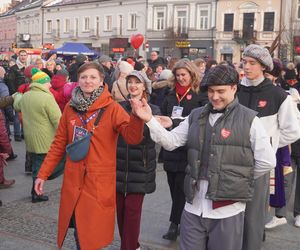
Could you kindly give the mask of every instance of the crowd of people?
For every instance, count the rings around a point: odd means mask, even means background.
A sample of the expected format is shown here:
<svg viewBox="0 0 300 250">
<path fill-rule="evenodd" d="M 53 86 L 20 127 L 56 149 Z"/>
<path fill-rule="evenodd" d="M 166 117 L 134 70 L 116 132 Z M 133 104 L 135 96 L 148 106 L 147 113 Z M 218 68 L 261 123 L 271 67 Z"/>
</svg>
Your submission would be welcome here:
<svg viewBox="0 0 300 250">
<path fill-rule="evenodd" d="M 47 202 L 49 198 L 44 191 L 45 182 L 63 174 L 58 224 L 58 248 L 62 247 L 68 228 L 73 228 L 77 249 L 99 249 L 112 243 L 114 232 L 114 222 L 116 216 L 121 243 L 121 250 L 140 249 L 139 237 L 144 194 L 155 192 L 156 162 L 162 163 L 170 190 L 171 206 L 168 231 L 161 238 L 174 242 L 180 236 L 180 250 L 205 249 L 260 250 L 265 236 L 265 231 L 287 223 L 286 216 L 286 206 L 291 198 L 292 188 L 296 185 L 294 208 L 295 226 L 300 228 L 300 63 L 296 66 L 291 62 L 285 65 L 277 58 L 272 58 L 268 50 L 254 43 L 245 48 L 241 61 L 237 63 L 199 59 L 162 58 L 157 51 L 152 51 L 148 60 L 142 57 L 129 57 L 114 61 L 107 54 L 91 61 L 86 55 L 78 54 L 70 64 L 53 54 L 47 60 L 39 58 L 32 62 L 25 50 L 20 50 L 17 59 L 3 60 L 0 67 L 0 188 L 11 188 L 16 181 L 5 179 L 3 170 L 7 161 L 16 158 L 10 143 L 11 138 L 18 142 L 24 139 L 26 147 L 26 160 L 24 164 L 24 173 L 32 175 L 33 184 L 30 191 L 32 202 Z M 276 209 L 271 221 L 266 221 L 270 206 Z M 156 143 L 162 148 L 157 152 Z M 13 123 L 13 131 L 9 130 Z"/>
</svg>

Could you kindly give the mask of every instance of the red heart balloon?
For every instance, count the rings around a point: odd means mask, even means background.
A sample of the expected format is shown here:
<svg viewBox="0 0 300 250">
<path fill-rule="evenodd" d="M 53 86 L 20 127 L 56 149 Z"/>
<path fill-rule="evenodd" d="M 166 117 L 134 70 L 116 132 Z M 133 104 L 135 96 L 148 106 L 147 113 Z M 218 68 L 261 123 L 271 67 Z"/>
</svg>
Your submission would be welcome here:
<svg viewBox="0 0 300 250">
<path fill-rule="evenodd" d="M 141 34 L 139 33 L 131 36 L 131 41 L 130 39 L 131 44 L 134 49 L 138 49 L 142 44 L 144 40 L 144 36 Z"/>
</svg>

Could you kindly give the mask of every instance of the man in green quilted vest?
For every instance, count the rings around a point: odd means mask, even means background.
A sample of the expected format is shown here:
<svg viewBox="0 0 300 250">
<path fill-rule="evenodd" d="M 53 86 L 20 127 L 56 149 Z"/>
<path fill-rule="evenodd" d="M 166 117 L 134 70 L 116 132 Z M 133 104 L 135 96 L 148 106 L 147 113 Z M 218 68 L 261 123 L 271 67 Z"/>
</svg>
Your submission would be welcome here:
<svg viewBox="0 0 300 250">
<path fill-rule="evenodd" d="M 166 149 L 171 151 L 178 147 L 186 145 L 188 149 L 188 165 L 186 169 L 185 186 L 186 204 L 181 218 L 180 239 L 180 250 L 191 250 L 207 249 L 216 250 L 241 250 L 243 241 L 244 214 L 247 201 L 252 199 L 254 188 L 254 180 L 274 168 L 276 163 L 275 153 L 271 146 L 269 137 L 264 129 L 262 124 L 255 112 L 240 104 L 236 96 L 237 86 L 239 80 L 237 71 L 229 66 L 219 65 L 209 71 L 201 83 L 202 90 L 208 90 L 209 103 L 205 106 L 195 109 L 179 126 L 169 132 L 162 127 L 172 127 L 172 122 L 169 118 L 163 117 L 154 118 L 145 100 L 140 103 L 135 103 L 134 113 L 145 121 L 150 130 L 151 138 Z"/>
</svg>

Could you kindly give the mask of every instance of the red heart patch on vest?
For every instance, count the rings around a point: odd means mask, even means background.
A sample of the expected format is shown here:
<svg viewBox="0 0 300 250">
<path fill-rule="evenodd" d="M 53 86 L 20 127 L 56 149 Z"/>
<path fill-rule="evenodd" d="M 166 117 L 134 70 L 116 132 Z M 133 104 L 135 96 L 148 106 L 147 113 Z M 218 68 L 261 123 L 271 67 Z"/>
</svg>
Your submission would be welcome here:
<svg viewBox="0 0 300 250">
<path fill-rule="evenodd" d="M 225 139 L 226 139 L 230 136 L 231 132 L 231 131 L 224 128 L 221 130 L 221 136 Z"/>
<path fill-rule="evenodd" d="M 187 100 L 191 100 L 192 99 L 192 95 L 188 94 L 186 97 Z"/>
<path fill-rule="evenodd" d="M 258 107 L 263 108 L 267 105 L 267 101 L 263 100 L 260 100 L 258 103 Z"/>
</svg>

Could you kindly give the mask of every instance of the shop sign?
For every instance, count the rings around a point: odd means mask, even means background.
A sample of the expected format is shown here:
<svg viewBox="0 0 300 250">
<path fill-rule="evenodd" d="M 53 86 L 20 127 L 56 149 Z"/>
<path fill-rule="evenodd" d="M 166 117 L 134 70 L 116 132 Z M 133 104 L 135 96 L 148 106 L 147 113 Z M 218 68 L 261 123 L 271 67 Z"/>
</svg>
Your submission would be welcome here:
<svg viewBox="0 0 300 250">
<path fill-rule="evenodd" d="M 191 43 L 187 41 L 176 41 L 175 46 L 178 48 L 186 48 L 191 46 Z"/>
<path fill-rule="evenodd" d="M 112 48 L 112 52 L 117 52 L 115 53 L 120 52 L 122 53 L 126 50 L 123 48 Z"/>
</svg>

